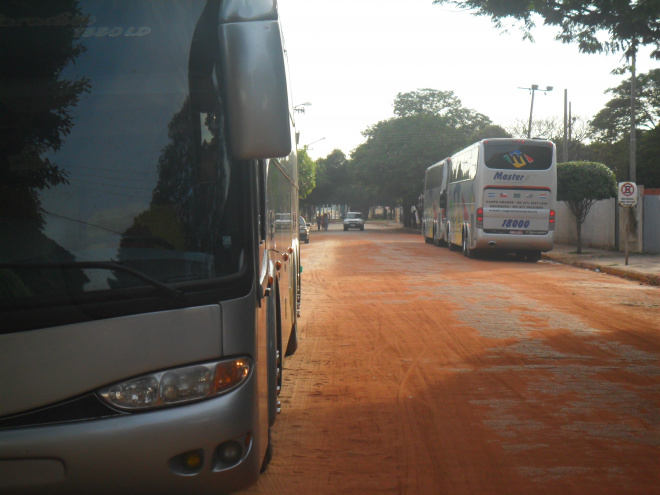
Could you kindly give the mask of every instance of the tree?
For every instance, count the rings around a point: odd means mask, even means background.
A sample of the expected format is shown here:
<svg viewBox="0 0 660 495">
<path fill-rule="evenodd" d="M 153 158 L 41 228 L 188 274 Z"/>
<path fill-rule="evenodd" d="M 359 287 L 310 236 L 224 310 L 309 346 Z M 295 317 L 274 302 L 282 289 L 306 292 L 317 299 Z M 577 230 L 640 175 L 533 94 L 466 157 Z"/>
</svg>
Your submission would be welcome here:
<svg viewBox="0 0 660 495">
<path fill-rule="evenodd" d="M 509 138 L 514 137 L 506 130 L 498 125 L 491 124 L 477 130 L 473 133 L 469 140 L 471 143 L 480 141 L 484 139 L 501 138 Z"/>
<path fill-rule="evenodd" d="M 636 181 L 636 131 L 634 114 L 636 116 L 636 58 L 639 48 L 643 46 L 653 46 L 652 57 L 660 60 L 660 0 L 563 0 L 547 1 L 512 0 L 506 1 L 484 0 L 434 0 L 433 4 L 451 4 L 463 9 L 470 10 L 476 15 L 489 16 L 496 26 L 501 28 L 503 20 L 511 19 L 515 22 L 523 22 L 523 37 L 534 41 L 530 31 L 539 17 L 547 25 L 560 27 L 556 39 L 566 43 L 576 42 L 582 53 L 618 52 L 622 51 L 629 62 L 627 69 L 631 72 L 630 127 L 630 162 L 629 179 Z M 603 42 L 600 38 L 606 32 L 609 38 Z"/>
<path fill-rule="evenodd" d="M 445 117 L 425 114 L 420 114 L 405 117 L 395 118 L 380 122 L 366 130 L 363 134 L 367 137 L 367 141 L 356 148 L 351 155 L 357 179 L 381 204 L 394 204 L 404 207 L 404 224 L 409 225 L 410 206 L 415 205 L 423 187 L 424 172 L 427 167 L 469 144 L 467 135 L 449 125 Z"/>
<path fill-rule="evenodd" d="M 515 22 L 522 22 L 524 37 L 533 41 L 531 33 L 537 19 L 542 19 L 544 24 L 559 27 L 559 32 L 555 38 L 565 43 L 577 42 L 580 52 L 591 53 L 624 51 L 628 58 L 634 55 L 640 46 L 654 45 L 655 49 L 651 56 L 660 59 L 660 3 L 656 0 L 618 1 L 610 0 L 557 0 L 553 2 L 521 0 L 504 1 L 482 0 L 434 0 L 433 4 L 450 4 L 471 12 L 475 15 L 490 17 L 498 28 L 503 28 L 503 21 L 511 19 Z M 605 31 L 610 37 L 602 42 L 600 35 Z"/>
<path fill-rule="evenodd" d="M 648 188 L 660 188 L 660 124 L 652 130 L 644 132 L 640 137 L 639 141 L 638 162 L 637 183 L 645 185 Z"/>
<path fill-rule="evenodd" d="M 630 93 L 630 79 L 607 91 L 615 96 L 607 102 L 605 108 L 598 112 L 591 122 L 593 132 L 597 139 L 585 151 L 584 157 L 589 160 L 607 163 L 615 172 L 619 180 L 627 180 L 629 176 L 629 165 L 630 161 L 628 141 L 630 140 L 630 131 L 628 127 Z M 637 136 L 638 152 L 636 159 L 636 182 L 647 187 L 660 187 L 660 69 L 654 69 L 645 74 L 640 74 L 638 80 L 638 105 L 636 105 L 636 126 L 640 129 Z"/>
<path fill-rule="evenodd" d="M 614 96 L 611 100 L 607 102 L 605 107 L 596 114 L 591 123 L 596 135 L 601 141 L 610 142 L 617 141 L 629 133 L 630 115 L 631 80 L 627 79 L 615 88 L 610 88 L 606 91 Z M 637 102 L 635 106 L 636 114 L 636 128 L 644 130 L 650 130 L 656 127 L 660 122 L 660 69 L 654 69 L 646 73 L 639 74 L 637 78 Z"/>
<path fill-rule="evenodd" d="M 299 184 L 299 196 L 301 200 L 304 200 L 313 190 L 316 184 L 316 162 L 307 154 L 307 147 L 298 150 L 298 162 Z"/>
<path fill-rule="evenodd" d="M 88 78 L 66 79 L 61 76 L 65 67 L 72 65 L 85 49 L 77 32 L 79 26 L 85 26 L 87 21 L 75 0 L 42 1 L 28 3 L 12 2 L 3 5 L 3 12 L 0 16 L 0 46 L 5 47 L 0 53 L 0 65 L 3 69 L 0 78 L 0 161 L 0 217 L 35 221 L 43 229 L 43 222 L 39 192 L 61 184 L 68 184 L 66 171 L 46 157 L 48 153 L 59 150 L 74 125 L 73 111 L 82 96 L 91 87 Z M 39 28 L 39 36 L 35 35 L 36 28 L 25 24 L 12 25 L 17 19 L 34 18 L 49 19 L 59 15 L 64 21 Z"/>
<path fill-rule="evenodd" d="M 472 133 L 492 123 L 487 116 L 461 106 L 461 100 L 451 91 L 444 91 L 425 88 L 406 93 L 398 93 L 394 103 L 394 114 L 398 117 L 406 117 L 424 114 L 445 117 L 447 124 L 461 129 L 465 132 Z"/>
<path fill-rule="evenodd" d="M 80 39 L 79 28 L 89 22 L 75 0 L 36 0 L 29 2 L 4 2 L 0 16 L 0 62 L 0 205 L 0 217 L 3 221 L 0 246 L 0 259 L 9 261 L 19 259 L 38 259 L 43 262 L 73 262 L 75 256 L 44 233 L 45 222 L 40 193 L 55 186 L 68 184 L 66 170 L 47 157 L 61 148 L 74 125 L 74 109 L 91 85 L 87 78 L 67 79 L 62 75 L 65 68 L 74 64 L 85 49 Z M 60 293 L 65 286 L 68 293 L 80 293 L 89 279 L 83 270 L 67 270 L 65 281 L 60 273 L 50 270 L 13 271 L 0 269 L 0 292 L 10 296 Z M 44 19 L 44 25 L 37 28 L 26 21 Z"/>
<path fill-rule="evenodd" d="M 584 159 L 583 152 L 587 142 L 592 138 L 593 131 L 586 118 L 578 116 L 574 116 L 569 123 L 568 144 L 568 157 L 570 161 L 580 160 Z M 563 149 L 564 143 L 564 137 L 563 120 L 558 117 L 550 117 L 543 119 L 535 119 L 532 125 L 532 136 L 550 140 L 556 144 L 559 155 Z M 526 139 L 529 123 L 527 119 L 516 119 L 509 129 L 510 134 L 514 137 Z M 595 161 L 611 162 L 607 160 L 592 160 Z"/>
<path fill-rule="evenodd" d="M 460 101 L 453 92 L 430 89 L 422 89 L 407 93 L 399 93 L 394 102 L 394 118 L 382 121 L 366 129 L 363 134 L 368 140 L 353 151 L 351 159 L 356 180 L 361 183 L 364 191 L 381 204 L 404 206 L 404 225 L 410 225 L 410 206 L 417 206 L 419 197 L 423 189 L 424 172 L 427 167 L 470 144 L 473 137 L 483 132 L 504 133 L 503 129 L 495 127 L 487 116 L 463 107 Z"/>
<path fill-rule="evenodd" d="M 302 205 L 315 206 L 330 204 L 345 204 L 348 202 L 346 198 L 345 189 L 351 182 L 349 171 L 349 161 L 344 153 L 338 149 L 334 149 L 327 157 L 316 160 L 315 169 L 316 167 L 315 185 L 312 191 L 302 200 Z"/>
<path fill-rule="evenodd" d="M 592 206 L 597 201 L 617 196 L 617 182 L 614 174 L 605 164 L 594 162 L 577 161 L 557 164 L 557 199 L 564 202 L 575 216 L 577 233 L 577 253 L 581 254 L 582 250 L 581 237 L 581 227 Z"/>
</svg>

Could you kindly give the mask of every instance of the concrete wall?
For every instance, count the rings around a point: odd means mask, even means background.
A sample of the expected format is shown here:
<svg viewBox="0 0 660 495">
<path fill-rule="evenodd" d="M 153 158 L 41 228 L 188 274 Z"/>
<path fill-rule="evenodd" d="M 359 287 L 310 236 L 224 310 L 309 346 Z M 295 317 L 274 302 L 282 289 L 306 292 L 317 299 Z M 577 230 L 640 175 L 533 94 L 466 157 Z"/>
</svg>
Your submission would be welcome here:
<svg viewBox="0 0 660 495">
<path fill-rule="evenodd" d="M 618 242 L 618 250 L 625 251 L 626 228 L 626 218 L 629 208 L 618 207 L 615 197 L 607 200 L 599 201 L 593 205 L 582 226 L 582 246 L 602 249 L 617 250 L 617 243 L 616 214 L 619 218 Z M 565 203 L 557 201 L 556 218 L 555 241 L 560 244 L 577 245 L 577 234 L 575 218 Z M 643 242 L 643 186 L 639 186 L 638 191 L 638 206 L 633 209 L 634 221 L 630 221 L 629 252 L 642 252 Z"/>
</svg>

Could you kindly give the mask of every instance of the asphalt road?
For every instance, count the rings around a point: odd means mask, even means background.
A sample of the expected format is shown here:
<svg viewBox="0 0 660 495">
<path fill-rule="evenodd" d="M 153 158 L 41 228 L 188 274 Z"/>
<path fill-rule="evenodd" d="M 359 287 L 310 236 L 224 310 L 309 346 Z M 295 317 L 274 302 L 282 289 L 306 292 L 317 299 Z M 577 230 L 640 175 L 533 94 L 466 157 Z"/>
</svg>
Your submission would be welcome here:
<svg viewBox="0 0 660 495">
<path fill-rule="evenodd" d="M 312 231 L 310 244 L 302 246 L 303 293 L 299 351 L 285 362 L 282 408 L 273 432 L 275 455 L 270 467 L 248 494 L 356 495 L 383 494 L 435 495 L 658 494 L 660 487 L 660 288 L 552 262 L 524 263 L 509 257 L 469 260 L 458 253 L 424 243 L 420 235 L 368 225 L 365 232 L 336 230 L 336 224 L 327 232 Z"/>
</svg>

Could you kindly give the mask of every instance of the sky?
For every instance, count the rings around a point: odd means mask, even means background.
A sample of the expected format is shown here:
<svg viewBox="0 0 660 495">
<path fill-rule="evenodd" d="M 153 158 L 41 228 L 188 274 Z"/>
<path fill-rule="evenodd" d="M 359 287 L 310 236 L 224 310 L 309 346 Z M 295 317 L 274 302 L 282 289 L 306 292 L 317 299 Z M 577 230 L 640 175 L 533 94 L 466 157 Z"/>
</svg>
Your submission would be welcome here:
<svg viewBox="0 0 660 495">
<path fill-rule="evenodd" d="M 612 75 L 610 71 L 624 64 L 621 54 L 580 54 L 576 44 L 564 44 L 554 39 L 558 29 L 539 25 L 531 32 L 536 42 L 523 41 L 520 29 L 513 25 L 506 34 L 498 30 L 488 18 L 478 17 L 452 7 L 433 5 L 431 0 L 278 0 L 289 64 L 293 104 L 312 103 L 296 116 L 297 129 L 300 133 L 300 146 L 307 145 L 311 158 L 326 157 L 333 149 L 340 149 L 347 155 L 365 140 L 361 132 L 378 122 L 393 117 L 393 102 L 397 94 L 428 88 L 454 92 L 466 107 L 486 115 L 496 124 L 508 128 L 516 121 L 529 119 L 531 92 L 525 89 L 536 83 L 542 89 L 552 85 L 553 92 L 535 92 L 533 119 L 557 117 L 563 122 L 565 89 L 571 102 L 572 116 L 592 118 L 611 97 L 605 91 L 620 84 L 625 77 Z M 651 50 L 643 50 L 638 57 L 638 72 L 645 72 L 660 65 L 648 56 Z"/>
</svg>

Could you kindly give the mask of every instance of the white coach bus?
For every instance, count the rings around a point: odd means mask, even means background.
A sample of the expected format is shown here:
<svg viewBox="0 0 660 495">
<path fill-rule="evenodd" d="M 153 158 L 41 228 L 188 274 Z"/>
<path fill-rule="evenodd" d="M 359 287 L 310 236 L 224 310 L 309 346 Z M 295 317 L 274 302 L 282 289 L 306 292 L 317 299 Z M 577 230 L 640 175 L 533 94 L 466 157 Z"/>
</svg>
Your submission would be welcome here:
<svg viewBox="0 0 660 495">
<path fill-rule="evenodd" d="M 437 246 L 447 246 L 447 193 L 449 170 L 449 159 L 445 159 L 429 167 L 425 172 L 423 202 L 422 233 L 426 243 L 432 243 Z"/>
<path fill-rule="evenodd" d="M 35 0 L 28 2 L 3 2 L 0 11 L 2 50 L 0 118 L 0 494 L 188 495 L 233 492 L 254 483 L 271 458 L 270 431 L 278 411 L 283 357 L 296 349 L 300 266 L 298 232 L 298 182 L 293 115 L 276 0 L 210 0 Z"/>
<path fill-rule="evenodd" d="M 447 234 L 450 249 L 462 249 L 465 256 L 470 257 L 477 251 L 495 250 L 513 252 L 521 259 L 537 262 L 542 252 L 552 250 L 554 241 L 556 189 L 556 148 L 552 142 L 544 140 L 527 140 L 498 138 L 483 140 L 457 153 L 450 158 L 451 166 L 448 190 L 448 217 Z"/>
</svg>

